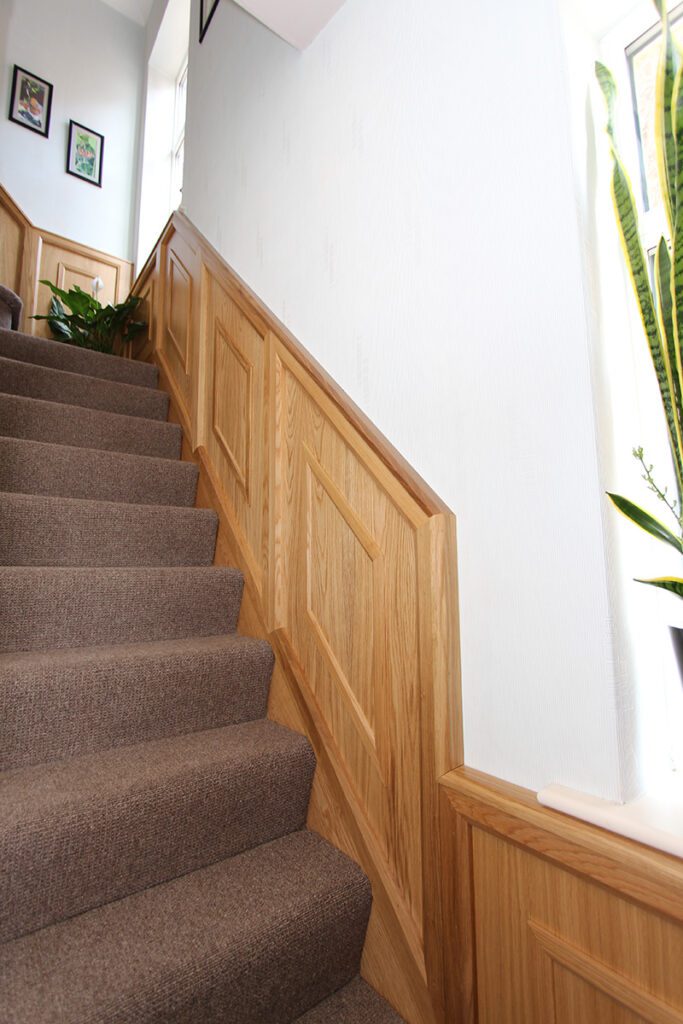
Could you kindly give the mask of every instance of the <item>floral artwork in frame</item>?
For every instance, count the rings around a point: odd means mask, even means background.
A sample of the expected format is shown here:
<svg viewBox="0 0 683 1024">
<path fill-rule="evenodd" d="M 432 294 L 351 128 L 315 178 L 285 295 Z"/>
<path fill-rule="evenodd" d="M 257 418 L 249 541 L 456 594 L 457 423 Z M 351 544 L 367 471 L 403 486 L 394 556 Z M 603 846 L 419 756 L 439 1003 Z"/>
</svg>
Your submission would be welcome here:
<svg viewBox="0 0 683 1024">
<path fill-rule="evenodd" d="M 69 126 L 69 132 L 67 152 L 67 165 L 66 169 L 68 173 L 99 187 L 102 185 L 102 175 L 104 140 L 104 136 L 71 120 Z"/>
<path fill-rule="evenodd" d="M 49 135 L 53 88 L 51 84 L 23 68 L 15 65 L 13 74 L 10 104 L 9 119 L 18 124 L 45 137 Z"/>
<path fill-rule="evenodd" d="M 219 0 L 200 0 L 200 13 L 199 42 L 201 43 L 204 38 L 219 2 Z"/>
</svg>

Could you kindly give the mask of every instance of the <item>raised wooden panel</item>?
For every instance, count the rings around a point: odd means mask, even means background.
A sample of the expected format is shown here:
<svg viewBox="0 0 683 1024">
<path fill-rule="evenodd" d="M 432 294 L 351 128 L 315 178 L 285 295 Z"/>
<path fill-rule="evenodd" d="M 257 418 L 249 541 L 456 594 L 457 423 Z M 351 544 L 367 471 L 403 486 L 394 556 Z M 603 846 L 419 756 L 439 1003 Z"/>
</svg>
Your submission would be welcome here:
<svg viewBox="0 0 683 1024">
<path fill-rule="evenodd" d="M 381 651 L 384 633 L 383 606 L 383 557 L 378 545 L 311 451 L 305 448 L 306 528 L 306 612 L 319 648 L 329 663 L 331 676 L 371 756 L 377 761 L 378 755 L 375 730 L 378 719 L 376 677 L 376 652 Z"/>
<path fill-rule="evenodd" d="M 167 332 L 169 340 L 178 355 L 183 372 L 187 375 L 188 369 L 188 351 L 190 343 L 191 333 L 192 285 L 190 276 L 173 248 L 169 248 L 168 259 L 168 279 L 167 284 L 169 306 Z"/>
<path fill-rule="evenodd" d="M 243 542 L 254 582 L 261 596 L 267 556 L 267 486 L 266 471 L 268 343 L 266 326 L 238 300 L 235 295 L 214 276 L 207 274 L 206 337 L 202 338 L 205 392 L 200 418 L 202 439 L 234 518 L 234 525 Z"/>
<path fill-rule="evenodd" d="M 234 472 L 234 476 L 248 500 L 251 463 L 251 449 L 253 440 L 254 366 L 225 332 L 219 320 L 214 324 L 214 388 L 212 406 L 211 430 Z"/>
<path fill-rule="evenodd" d="M 183 418 L 183 425 L 191 432 L 195 402 L 195 342 L 198 329 L 197 316 L 199 281 L 197 271 L 197 253 L 181 233 L 173 233 L 165 247 L 164 270 L 164 317 L 161 335 L 161 351 L 173 385 L 178 395 Z"/>
<path fill-rule="evenodd" d="M 278 623 L 300 662 L 303 683 L 322 714 L 399 890 L 419 935 L 423 929 L 420 761 L 420 678 L 416 532 L 426 517 L 403 494 L 398 501 L 391 479 L 312 382 L 305 377 L 283 347 L 277 345 L 276 404 L 281 409 L 275 446 L 278 457 L 275 517 L 279 528 L 275 578 L 280 582 L 273 602 L 280 618 Z"/>
</svg>

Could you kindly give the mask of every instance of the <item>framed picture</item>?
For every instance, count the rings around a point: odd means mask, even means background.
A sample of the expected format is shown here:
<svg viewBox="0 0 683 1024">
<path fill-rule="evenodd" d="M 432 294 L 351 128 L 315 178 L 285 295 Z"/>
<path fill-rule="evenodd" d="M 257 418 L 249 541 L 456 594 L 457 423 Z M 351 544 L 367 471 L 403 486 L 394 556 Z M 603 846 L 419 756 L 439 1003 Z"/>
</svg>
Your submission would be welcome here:
<svg viewBox="0 0 683 1024">
<path fill-rule="evenodd" d="M 66 172 L 101 188 L 104 141 L 104 136 L 71 120 L 69 125 L 69 129 Z"/>
<path fill-rule="evenodd" d="M 208 29 L 219 2 L 219 0 L 200 0 L 200 13 L 199 42 L 201 43 Z"/>
<path fill-rule="evenodd" d="M 18 124 L 47 138 L 49 133 L 53 88 L 51 84 L 28 71 L 15 65 L 12 82 L 9 119 Z"/>
</svg>

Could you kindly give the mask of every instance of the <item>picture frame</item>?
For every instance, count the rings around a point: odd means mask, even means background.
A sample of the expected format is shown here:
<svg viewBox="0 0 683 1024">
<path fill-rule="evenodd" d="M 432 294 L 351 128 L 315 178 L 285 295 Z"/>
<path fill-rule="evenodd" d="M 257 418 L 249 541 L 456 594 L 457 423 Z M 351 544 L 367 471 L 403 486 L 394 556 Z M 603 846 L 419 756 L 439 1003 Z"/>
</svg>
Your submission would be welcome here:
<svg viewBox="0 0 683 1024">
<path fill-rule="evenodd" d="M 219 2 L 219 0 L 200 0 L 199 11 L 200 15 L 199 36 L 199 42 L 202 43 L 210 24 Z"/>
<path fill-rule="evenodd" d="M 103 152 L 105 139 L 103 135 L 70 119 L 68 138 L 66 172 L 98 187 L 102 187 Z"/>
<path fill-rule="evenodd" d="M 17 65 L 14 65 L 10 98 L 9 120 L 46 138 L 49 134 L 53 93 L 53 85 L 37 75 Z"/>
</svg>

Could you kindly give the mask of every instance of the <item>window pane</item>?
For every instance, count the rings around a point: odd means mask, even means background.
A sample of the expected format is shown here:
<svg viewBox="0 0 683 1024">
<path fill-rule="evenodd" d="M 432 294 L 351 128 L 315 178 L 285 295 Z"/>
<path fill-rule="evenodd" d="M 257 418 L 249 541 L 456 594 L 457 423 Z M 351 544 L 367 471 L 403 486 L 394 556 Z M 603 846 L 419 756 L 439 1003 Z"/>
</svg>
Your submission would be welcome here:
<svg viewBox="0 0 683 1024">
<path fill-rule="evenodd" d="M 654 130 L 656 75 L 660 49 L 661 34 L 658 24 L 625 49 L 630 72 L 635 124 L 639 144 L 642 193 L 645 211 L 661 206 Z M 683 11 L 680 5 L 670 14 L 673 33 L 680 42 Z"/>
</svg>

